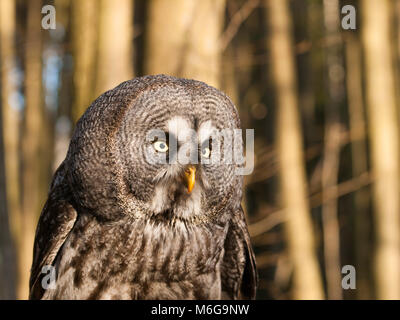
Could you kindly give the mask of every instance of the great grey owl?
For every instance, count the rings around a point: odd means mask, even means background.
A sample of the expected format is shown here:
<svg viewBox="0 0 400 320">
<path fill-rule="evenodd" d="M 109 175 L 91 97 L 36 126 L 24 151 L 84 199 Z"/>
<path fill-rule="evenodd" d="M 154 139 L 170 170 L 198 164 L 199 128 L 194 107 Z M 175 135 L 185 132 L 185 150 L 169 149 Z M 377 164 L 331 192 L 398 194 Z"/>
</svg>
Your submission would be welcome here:
<svg viewBox="0 0 400 320">
<path fill-rule="evenodd" d="M 36 233 L 30 281 L 30 299 L 244 299 L 255 298 L 257 276 L 254 256 L 241 203 L 243 177 L 235 173 L 236 162 L 178 161 L 153 161 L 163 157 L 167 160 L 175 158 L 188 141 L 198 149 L 197 159 L 207 160 L 214 151 L 211 135 L 212 130 L 241 128 L 238 113 L 230 99 L 220 91 L 201 82 L 162 75 L 140 77 L 123 83 L 102 95 L 93 102 L 78 122 L 72 137 L 66 158 L 54 174 L 47 201 L 40 216 Z M 197 133 L 198 138 L 194 139 L 192 134 L 183 135 L 184 131 Z M 185 153 L 193 161 L 191 146 Z M 53 269 L 53 282 L 45 280 Z M 149 135 L 152 129 L 164 136 Z M 177 146 L 174 154 L 171 142 L 175 142 Z"/>
</svg>

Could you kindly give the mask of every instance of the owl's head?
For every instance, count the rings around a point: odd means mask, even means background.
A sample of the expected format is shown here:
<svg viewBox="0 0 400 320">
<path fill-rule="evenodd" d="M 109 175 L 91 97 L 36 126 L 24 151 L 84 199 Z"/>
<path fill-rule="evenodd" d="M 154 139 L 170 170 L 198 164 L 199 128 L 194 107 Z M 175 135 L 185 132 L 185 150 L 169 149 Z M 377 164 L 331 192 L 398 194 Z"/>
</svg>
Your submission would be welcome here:
<svg viewBox="0 0 400 320">
<path fill-rule="evenodd" d="M 167 221 L 174 218 L 201 221 L 215 216 L 222 210 L 239 204 L 241 199 L 242 177 L 236 173 L 235 150 L 240 152 L 242 145 L 235 143 L 235 129 L 241 128 L 236 108 L 228 97 L 220 91 L 201 82 L 160 75 L 141 77 L 124 83 L 100 96 L 91 106 L 79 122 L 70 146 L 68 159 L 71 165 L 71 182 L 79 187 L 75 188 L 75 197 L 81 205 L 93 209 L 96 213 L 107 216 L 128 213 L 136 215 L 143 215 Z"/>
</svg>

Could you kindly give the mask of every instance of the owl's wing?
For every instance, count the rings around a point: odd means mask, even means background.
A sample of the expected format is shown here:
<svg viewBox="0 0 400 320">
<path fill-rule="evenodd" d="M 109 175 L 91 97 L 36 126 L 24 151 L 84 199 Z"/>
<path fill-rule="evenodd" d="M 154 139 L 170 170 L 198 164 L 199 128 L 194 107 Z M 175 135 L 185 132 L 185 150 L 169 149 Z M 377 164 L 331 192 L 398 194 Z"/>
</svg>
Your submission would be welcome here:
<svg viewBox="0 0 400 320">
<path fill-rule="evenodd" d="M 255 299 L 258 277 L 256 267 L 255 256 L 250 242 L 250 238 L 245 219 L 243 210 L 241 207 L 238 211 L 234 213 L 229 228 L 224 247 L 224 257 L 221 270 L 222 290 L 222 299 Z"/>
<path fill-rule="evenodd" d="M 30 279 L 30 299 L 40 299 L 44 293 L 41 283 L 42 275 L 43 277 L 42 268 L 47 265 L 53 265 L 58 252 L 69 234 L 77 218 L 77 213 L 68 199 L 69 198 L 64 179 L 64 165 L 62 164 L 55 174 L 55 178 L 51 187 L 48 199 L 42 211 L 38 224 L 35 237 L 33 261 Z"/>
</svg>

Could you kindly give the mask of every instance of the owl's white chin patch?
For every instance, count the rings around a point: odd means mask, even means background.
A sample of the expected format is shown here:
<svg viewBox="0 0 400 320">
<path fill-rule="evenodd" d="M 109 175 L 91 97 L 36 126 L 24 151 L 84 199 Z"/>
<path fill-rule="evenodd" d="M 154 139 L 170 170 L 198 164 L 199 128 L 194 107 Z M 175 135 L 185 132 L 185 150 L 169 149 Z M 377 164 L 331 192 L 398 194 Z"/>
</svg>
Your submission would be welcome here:
<svg viewBox="0 0 400 320">
<path fill-rule="evenodd" d="M 177 182 L 166 183 L 160 182 L 155 188 L 153 197 L 149 206 L 150 211 L 156 214 L 159 214 L 168 210 L 172 210 L 173 215 L 182 218 L 188 218 L 194 215 L 200 215 L 201 211 L 201 186 L 197 183 L 191 193 L 189 194 L 184 186 Z"/>
</svg>

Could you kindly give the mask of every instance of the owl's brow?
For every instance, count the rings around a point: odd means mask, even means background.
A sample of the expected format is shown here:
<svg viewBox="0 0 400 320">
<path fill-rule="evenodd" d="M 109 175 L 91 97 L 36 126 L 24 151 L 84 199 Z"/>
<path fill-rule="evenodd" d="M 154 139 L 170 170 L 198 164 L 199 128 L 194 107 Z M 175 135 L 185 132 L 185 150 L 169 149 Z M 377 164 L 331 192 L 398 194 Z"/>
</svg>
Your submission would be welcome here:
<svg viewBox="0 0 400 320">
<path fill-rule="evenodd" d="M 166 132 L 168 131 L 163 131 L 163 137 L 161 137 L 157 135 L 154 136 L 152 141 L 150 142 L 162 141 L 166 142 L 169 146 L 170 144 L 170 142 L 174 142 L 177 141 L 176 136 L 172 133 Z M 178 144 L 179 146 L 179 143 Z"/>
<path fill-rule="evenodd" d="M 205 140 L 198 145 L 202 148 L 207 147 L 211 150 L 212 148 L 212 142 L 213 140 L 211 136 L 210 137 L 205 139 Z"/>
<path fill-rule="evenodd" d="M 152 142 L 158 141 L 162 141 L 169 142 L 169 138 L 170 134 L 171 133 L 163 131 L 163 137 L 161 137 L 157 135 L 154 136 Z"/>
</svg>

